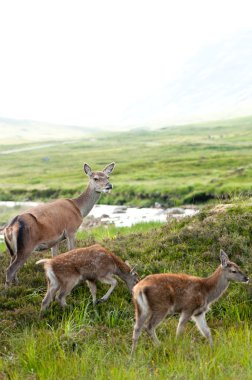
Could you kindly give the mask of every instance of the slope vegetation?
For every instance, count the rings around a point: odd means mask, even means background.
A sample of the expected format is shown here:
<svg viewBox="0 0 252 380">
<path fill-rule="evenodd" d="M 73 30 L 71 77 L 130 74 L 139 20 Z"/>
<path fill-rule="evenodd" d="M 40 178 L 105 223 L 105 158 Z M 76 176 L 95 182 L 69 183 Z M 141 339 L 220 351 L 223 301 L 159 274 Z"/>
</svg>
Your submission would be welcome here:
<svg viewBox="0 0 252 380">
<path fill-rule="evenodd" d="M 34 265 L 39 257 L 51 256 L 47 253 L 32 256 L 20 272 L 20 285 L 12 287 L 4 294 L 2 285 L 0 299 L 0 377 L 14 379 L 106 379 L 136 379 L 140 378 L 155 379 L 252 379 L 251 359 L 252 341 L 250 330 L 252 317 L 251 299 L 252 295 L 251 285 L 231 284 L 225 296 L 213 306 L 208 315 L 209 326 L 212 330 L 216 350 L 212 352 L 205 341 L 198 333 L 193 325 L 189 323 L 183 336 L 179 341 L 175 341 L 176 317 L 171 317 L 158 328 L 158 334 L 162 343 L 160 347 L 154 347 L 145 334 L 141 337 L 135 359 L 129 363 L 129 357 L 134 313 L 130 295 L 125 285 L 120 283 L 107 303 L 93 307 L 88 289 L 83 285 L 77 286 L 68 299 L 69 307 L 64 311 L 55 303 L 41 319 L 39 315 L 40 304 L 46 288 L 46 283 L 42 268 Z M 105 237 L 92 230 L 84 237 L 80 234 L 78 238 L 78 246 L 86 246 L 96 242 L 100 242 L 121 257 L 138 266 L 138 271 L 141 277 L 150 273 L 171 271 L 176 272 L 184 272 L 207 277 L 219 264 L 219 253 L 220 247 L 251 276 L 252 270 L 252 211 L 252 199 L 233 199 L 230 204 L 218 204 L 203 209 L 200 214 L 192 218 L 177 222 L 170 222 L 162 227 L 149 229 L 144 232 L 131 232 L 124 234 L 113 229 L 113 235 L 108 228 Z M 9 258 L 2 245 L 0 281 L 3 285 L 5 271 Z M 107 287 L 99 285 L 98 294 L 103 294 Z"/>
</svg>

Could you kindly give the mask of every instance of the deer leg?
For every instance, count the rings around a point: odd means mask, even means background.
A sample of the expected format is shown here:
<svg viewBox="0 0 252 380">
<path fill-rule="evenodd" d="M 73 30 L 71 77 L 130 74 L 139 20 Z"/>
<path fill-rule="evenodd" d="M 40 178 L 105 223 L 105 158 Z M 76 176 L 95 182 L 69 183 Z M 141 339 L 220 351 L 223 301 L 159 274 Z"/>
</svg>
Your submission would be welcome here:
<svg viewBox="0 0 252 380">
<path fill-rule="evenodd" d="M 73 234 L 69 235 L 67 237 L 67 244 L 68 250 L 71 250 L 75 248 L 75 235 Z"/>
<path fill-rule="evenodd" d="M 155 327 L 152 327 L 147 330 L 147 331 L 149 335 L 156 345 L 159 345 L 160 343 L 160 342 L 156 334 L 156 332 Z"/>
<path fill-rule="evenodd" d="M 176 337 L 179 337 L 184 330 L 185 328 L 186 323 L 190 320 L 191 316 L 191 314 L 185 313 L 182 312 L 180 316 L 178 326 L 177 325 Z"/>
<path fill-rule="evenodd" d="M 107 292 L 101 299 L 97 299 L 95 303 L 99 303 L 107 301 L 107 300 L 113 291 L 117 284 L 117 280 L 115 278 L 111 277 L 106 277 L 98 279 L 103 283 L 107 284 L 111 284 L 111 286 Z"/>
<path fill-rule="evenodd" d="M 143 328 L 146 321 L 149 316 L 149 311 L 145 311 L 139 308 L 139 306 L 137 303 L 136 319 L 133 331 L 133 336 L 132 338 L 133 340 L 131 352 L 131 356 L 133 355 L 136 349 L 137 344 Z"/>
<path fill-rule="evenodd" d="M 8 268 L 7 269 L 5 286 L 6 288 L 15 280 L 17 280 L 17 272 L 23 265 L 30 254 L 30 252 L 25 254 L 12 256 L 10 264 Z"/>
<path fill-rule="evenodd" d="M 56 243 L 52 248 L 51 246 L 51 251 L 52 257 L 54 257 L 58 255 L 59 245 L 59 243 Z"/>
<path fill-rule="evenodd" d="M 92 297 L 93 301 L 93 305 L 97 304 L 96 303 L 96 297 L 97 287 L 95 282 L 94 281 L 86 280 L 86 282 L 90 290 Z"/>
<path fill-rule="evenodd" d="M 160 310 L 157 312 L 152 312 L 152 314 L 149 319 L 147 323 L 146 330 L 149 335 L 153 340 L 155 344 L 159 345 L 160 343 L 160 342 L 157 337 L 155 329 L 162 321 L 166 316 L 167 314 L 167 308 L 163 309 L 165 310 Z"/>
<path fill-rule="evenodd" d="M 56 299 L 63 308 L 66 306 L 67 306 L 66 299 L 67 295 L 69 295 L 74 287 L 76 286 L 79 281 L 79 278 L 78 280 L 74 279 L 73 281 L 69 281 L 64 283 L 65 284 L 61 284 L 59 291 L 56 297 Z"/>
<path fill-rule="evenodd" d="M 210 329 L 209 328 L 206 321 L 205 317 L 205 313 L 202 313 L 202 314 L 195 316 L 192 317 L 192 319 L 196 324 L 197 327 L 203 336 L 208 339 L 209 342 L 211 347 L 213 348 L 213 342 Z"/>
<path fill-rule="evenodd" d="M 67 293 L 66 289 L 61 287 L 59 290 L 59 292 L 57 296 L 56 297 L 57 302 L 61 305 L 60 306 L 64 308 L 66 305 L 67 307 L 66 298 L 66 297 L 70 292 Z"/>
<path fill-rule="evenodd" d="M 48 287 L 47 292 L 42 302 L 41 308 L 41 312 L 45 311 L 46 309 L 53 300 L 56 293 L 59 288 L 59 283 L 57 282 L 52 283 L 48 278 Z"/>
<path fill-rule="evenodd" d="M 13 263 L 16 257 L 16 255 L 6 239 L 5 238 L 5 243 L 7 247 L 11 257 L 10 262 L 10 266 Z M 18 279 L 17 274 L 15 274 L 14 281 L 17 285 L 18 282 Z"/>
<path fill-rule="evenodd" d="M 17 273 L 15 273 L 15 275 L 13 279 L 13 282 L 16 284 L 20 283 L 19 282 L 17 275 Z M 11 255 L 10 266 L 15 260 L 16 256 L 14 254 L 12 257 Z"/>
</svg>

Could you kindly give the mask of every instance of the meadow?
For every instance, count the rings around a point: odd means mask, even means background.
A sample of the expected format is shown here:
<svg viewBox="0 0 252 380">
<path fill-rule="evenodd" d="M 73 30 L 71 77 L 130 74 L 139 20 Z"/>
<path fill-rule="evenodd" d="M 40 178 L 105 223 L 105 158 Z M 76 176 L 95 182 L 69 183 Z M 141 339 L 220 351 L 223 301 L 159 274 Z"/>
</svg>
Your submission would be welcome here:
<svg viewBox="0 0 252 380">
<path fill-rule="evenodd" d="M 81 192 L 87 183 L 87 179 L 83 172 L 83 163 L 86 162 L 96 170 L 102 169 L 108 163 L 115 161 L 117 165 L 111 177 L 111 181 L 114 186 L 113 195 L 102 196 L 101 202 L 109 204 L 123 204 L 137 206 L 152 206 L 156 202 L 160 203 L 165 206 L 171 206 L 189 203 L 203 203 L 212 199 L 229 198 L 236 194 L 251 195 L 252 175 L 252 117 L 240 119 L 196 125 L 169 127 L 156 130 L 133 130 L 128 132 L 102 133 L 76 140 L 72 139 L 45 143 L 35 142 L 24 142 L 21 138 L 19 144 L 12 145 L 3 140 L 0 146 L 0 154 L 1 164 L 0 169 L 1 187 L 0 200 L 43 200 L 75 196 Z"/>
<path fill-rule="evenodd" d="M 174 272 L 184 272 L 200 276 L 209 276 L 220 263 L 219 252 L 221 247 L 252 278 L 252 201 L 251 194 L 252 118 L 195 126 L 168 128 L 156 131 L 138 131 L 93 137 L 85 141 L 57 141 L 49 147 L 31 150 L 25 150 L 4 154 L 8 150 L 34 148 L 40 143 L 1 144 L 1 200 L 49 199 L 61 196 L 72 196 L 79 193 L 86 186 L 87 180 L 82 171 L 83 161 L 98 169 L 115 160 L 118 166 L 110 177 L 114 187 L 110 195 L 101 197 L 101 203 L 141 205 L 153 205 L 155 201 L 167 205 L 201 202 L 201 212 L 194 217 L 165 223 L 146 223 L 127 228 L 104 226 L 77 232 L 77 246 L 82 247 L 98 242 L 136 266 L 141 278 L 151 273 Z M 184 334 L 176 341 L 175 336 L 178 316 L 168 317 L 156 331 L 161 343 L 159 347 L 154 346 L 147 335 L 142 333 L 134 359 L 130 360 L 131 339 L 134 321 L 134 310 L 130 294 L 124 283 L 120 282 L 106 303 L 93 306 L 91 296 L 85 283 L 77 286 L 68 298 L 68 307 L 63 310 L 54 302 L 44 315 L 40 317 L 40 305 L 46 290 L 46 281 L 42 267 L 34 264 L 39 258 L 50 257 L 50 252 L 34 253 L 19 272 L 20 283 L 6 290 L 3 285 L 9 257 L 4 244 L 0 242 L 0 379 L 56 380 L 61 379 L 133 380 L 142 379 L 201 380 L 205 379 L 222 380 L 251 379 L 252 325 L 252 285 L 232 283 L 223 297 L 213 305 L 206 317 L 212 332 L 215 347 L 213 351 L 192 323 L 188 323 Z M 99 284 L 98 297 L 106 292 L 107 286 Z M 5 209 L 1 217 L 3 222 L 9 216 Z M 62 242 L 61 251 L 65 252 L 66 248 Z"/>
</svg>

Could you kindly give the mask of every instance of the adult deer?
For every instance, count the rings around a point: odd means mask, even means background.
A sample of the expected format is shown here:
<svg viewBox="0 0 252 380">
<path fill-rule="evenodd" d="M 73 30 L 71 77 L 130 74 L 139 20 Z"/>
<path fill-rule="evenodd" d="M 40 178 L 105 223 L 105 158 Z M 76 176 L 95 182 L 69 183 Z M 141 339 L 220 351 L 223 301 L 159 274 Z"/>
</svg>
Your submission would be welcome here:
<svg viewBox="0 0 252 380">
<path fill-rule="evenodd" d="M 172 274 L 168 273 L 149 275 L 138 283 L 133 289 L 133 299 L 135 306 L 135 324 L 133 334 L 132 354 L 134 353 L 139 337 L 144 326 L 145 326 L 148 333 L 155 343 L 159 343 L 155 330 L 158 324 L 160 324 L 167 315 L 176 313 L 180 314 L 179 323 L 177 329 L 177 337 L 181 334 L 186 324 L 191 318 L 195 323 L 202 335 L 207 338 L 212 347 L 213 343 L 210 330 L 205 319 L 205 315 L 208 310 L 210 305 L 215 301 L 224 293 L 228 286 L 230 281 L 243 282 L 247 283 L 249 279 L 234 262 L 229 261 L 227 254 L 221 249 L 220 254 L 221 264 L 212 275 L 206 278 L 202 278 L 183 274 Z"/>
<path fill-rule="evenodd" d="M 51 248 L 52 256 L 55 256 L 58 252 L 59 243 L 66 238 L 69 251 L 75 247 L 75 234 L 82 222 L 84 218 L 91 210 L 100 197 L 102 192 L 107 192 L 112 189 L 112 185 L 108 182 L 109 175 L 114 169 L 115 163 L 113 162 L 106 166 L 103 171 L 99 171 L 93 172 L 88 164 L 84 163 L 84 172 L 89 176 L 89 182 L 87 188 L 79 197 L 71 199 L 61 199 L 37 206 L 15 217 L 4 230 L 4 239 L 11 256 L 11 261 L 6 273 L 6 287 L 14 281 L 18 282 L 16 274 L 34 250 L 43 250 Z"/>
</svg>

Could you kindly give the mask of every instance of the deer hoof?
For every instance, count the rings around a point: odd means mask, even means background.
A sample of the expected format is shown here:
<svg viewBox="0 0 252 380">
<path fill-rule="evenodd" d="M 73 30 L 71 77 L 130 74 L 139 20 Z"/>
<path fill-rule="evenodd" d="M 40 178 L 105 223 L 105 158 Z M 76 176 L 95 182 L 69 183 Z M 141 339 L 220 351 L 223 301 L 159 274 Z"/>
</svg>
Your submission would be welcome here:
<svg viewBox="0 0 252 380">
<path fill-rule="evenodd" d="M 5 282 L 5 290 L 6 290 L 10 287 L 11 283 L 9 282 Z"/>
<path fill-rule="evenodd" d="M 105 300 L 101 298 L 102 299 L 97 299 L 94 304 L 95 305 L 105 302 Z"/>
</svg>

